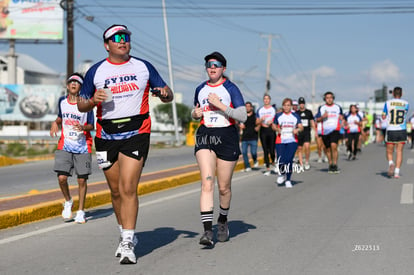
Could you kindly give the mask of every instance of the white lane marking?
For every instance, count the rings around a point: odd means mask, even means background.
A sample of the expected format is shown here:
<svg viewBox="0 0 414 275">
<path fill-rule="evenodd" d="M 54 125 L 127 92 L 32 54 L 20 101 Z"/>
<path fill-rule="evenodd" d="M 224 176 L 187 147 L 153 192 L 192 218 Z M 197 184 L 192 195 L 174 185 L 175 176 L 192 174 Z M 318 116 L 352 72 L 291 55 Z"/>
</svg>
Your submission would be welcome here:
<svg viewBox="0 0 414 275">
<path fill-rule="evenodd" d="M 72 222 L 68 222 L 70 223 L 65 223 L 56 225 L 49 227 L 26 233 L 14 236 L 4 239 L 0 240 L 0 245 L 20 240 L 26 238 L 41 234 L 46 233 L 70 226 L 76 225 L 76 223 Z M 143 207 L 162 202 L 174 199 L 188 195 L 200 191 L 199 189 L 200 188 L 188 191 L 158 199 L 143 203 L 140 203 L 140 208 Z M 88 219 L 100 218 L 103 217 L 107 216 L 107 213 L 103 213 L 92 217 L 88 217 Z"/>
<path fill-rule="evenodd" d="M 408 158 L 407 160 L 407 164 L 410 165 L 414 164 L 414 159 L 412 158 Z"/>
<path fill-rule="evenodd" d="M 403 204 L 413 204 L 413 184 L 403 184 L 402 187 L 400 203 Z"/>
<path fill-rule="evenodd" d="M 65 223 L 61 224 L 53 226 L 46 228 L 41 229 L 23 234 L 18 235 L 14 236 L 4 239 L 0 240 L 0 245 L 3 244 L 9 243 L 15 241 L 16 241 L 33 236 L 52 231 L 67 227 L 73 224 L 74 223 Z"/>
<path fill-rule="evenodd" d="M 46 233 L 70 226 L 77 225 L 76 223 L 72 222 L 68 223 L 64 223 L 45 228 L 30 232 L 14 236 L 4 239 L 0 239 L 0 245 L 9 243 L 41 234 Z M 189 195 L 195 193 L 200 192 L 200 188 L 198 186 L 191 190 L 172 195 L 142 203 L 140 203 L 139 208 L 159 203 Z M 258 174 L 254 173 L 249 173 L 242 176 L 236 176 L 233 182 L 237 181 L 244 178 L 253 176 Z M 92 217 L 88 217 L 88 219 L 99 218 L 107 216 L 107 213 L 103 213 Z"/>
</svg>

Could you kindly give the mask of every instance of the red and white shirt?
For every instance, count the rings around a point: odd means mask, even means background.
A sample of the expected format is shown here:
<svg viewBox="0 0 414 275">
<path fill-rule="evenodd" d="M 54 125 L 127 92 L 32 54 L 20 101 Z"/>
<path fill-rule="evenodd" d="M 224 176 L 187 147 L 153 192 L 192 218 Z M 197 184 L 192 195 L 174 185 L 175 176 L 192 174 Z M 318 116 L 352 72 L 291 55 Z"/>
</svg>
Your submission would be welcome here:
<svg viewBox="0 0 414 275">
<path fill-rule="evenodd" d="M 112 63 L 107 59 L 101 61 L 92 66 L 85 75 L 84 83 L 80 92 L 80 96 L 88 99 L 92 97 L 97 89 L 108 87 L 112 92 L 112 101 L 100 103 L 97 107 L 97 119 L 116 119 L 125 118 L 145 114 L 149 112 L 149 107 L 148 100 L 150 88 L 167 86 L 152 64 L 147 61 L 131 56 L 129 60 L 123 63 L 117 64 Z M 98 121 L 96 132 L 96 136 L 103 139 L 122 140 L 141 133 L 151 133 L 151 119 L 149 116 L 138 130 L 112 134 L 105 133 Z"/>
<path fill-rule="evenodd" d="M 61 135 L 58 144 L 57 149 L 66 151 L 72 153 L 92 153 L 92 139 L 91 135 L 89 131 L 77 131 L 72 127 L 77 124 L 84 125 L 90 124 L 94 126 L 94 115 L 92 111 L 85 113 L 79 111 L 76 103 L 70 103 L 67 96 L 63 96 L 59 98 L 58 111 L 58 117 L 62 119 Z"/>
</svg>

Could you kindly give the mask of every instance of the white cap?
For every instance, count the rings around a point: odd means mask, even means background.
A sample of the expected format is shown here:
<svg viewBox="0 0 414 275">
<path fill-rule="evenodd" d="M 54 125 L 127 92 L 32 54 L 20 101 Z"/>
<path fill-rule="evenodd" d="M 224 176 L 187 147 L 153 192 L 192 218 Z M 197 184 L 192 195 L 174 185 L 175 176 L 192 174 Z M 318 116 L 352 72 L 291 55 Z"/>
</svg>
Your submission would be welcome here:
<svg viewBox="0 0 414 275">
<path fill-rule="evenodd" d="M 83 82 L 83 79 L 77 75 L 72 75 L 68 78 L 67 82 L 74 81 L 72 80 L 79 82 L 82 86 Z"/>
<path fill-rule="evenodd" d="M 104 33 L 103 38 L 104 36 L 104 40 L 108 39 L 114 35 L 114 34 L 119 33 L 125 33 L 130 35 L 131 33 L 127 28 L 126 26 L 122 25 L 113 25 L 107 29 Z"/>
</svg>

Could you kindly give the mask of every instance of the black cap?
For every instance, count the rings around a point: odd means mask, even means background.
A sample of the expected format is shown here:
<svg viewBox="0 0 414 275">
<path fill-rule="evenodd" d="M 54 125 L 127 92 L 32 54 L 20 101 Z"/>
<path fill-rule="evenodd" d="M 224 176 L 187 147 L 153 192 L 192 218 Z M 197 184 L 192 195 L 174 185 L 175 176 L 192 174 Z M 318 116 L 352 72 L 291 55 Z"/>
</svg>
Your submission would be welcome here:
<svg viewBox="0 0 414 275">
<path fill-rule="evenodd" d="M 220 53 L 216 51 L 217 52 L 214 52 L 204 57 L 206 63 L 207 62 L 212 59 L 216 59 L 216 60 L 221 62 L 225 68 L 226 66 L 226 60 L 224 56 Z"/>
<path fill-rule="evenodd" d="M 300 97 L 298 100 L 299 104 L 305 104 L 305 100 L 304 97 Z"/>
</svg>

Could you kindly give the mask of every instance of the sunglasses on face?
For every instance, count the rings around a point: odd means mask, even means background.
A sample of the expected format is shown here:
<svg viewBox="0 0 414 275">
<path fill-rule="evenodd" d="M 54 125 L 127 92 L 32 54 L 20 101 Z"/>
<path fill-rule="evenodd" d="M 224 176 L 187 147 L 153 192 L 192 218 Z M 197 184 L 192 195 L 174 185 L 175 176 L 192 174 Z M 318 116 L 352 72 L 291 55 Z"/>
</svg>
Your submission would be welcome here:
<svg viewBox="0 0 414 275">
<path fill-rule="evenodd" d="M 213 66 L 213 65 L 217 68 L 222 68 L 223 66 L 223 64 L 219 61 L 209 61 L 205 63 L 207 69 L 208 68 L 212 68 Z"/>
<path fill-rule="evenodd" d="M 118 43 L 122 42 L 121 41 L 122 38 L 125 43 L 130 42 L 130 35 L 128 34 L 116 34 L 111 37 L 112 42 Z"/>
</svg>

